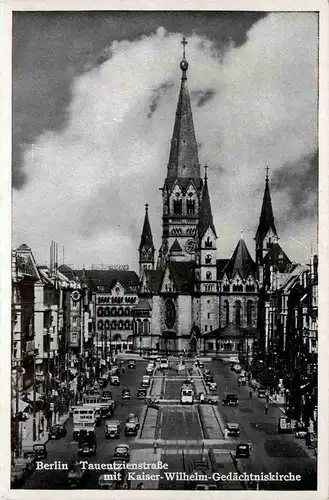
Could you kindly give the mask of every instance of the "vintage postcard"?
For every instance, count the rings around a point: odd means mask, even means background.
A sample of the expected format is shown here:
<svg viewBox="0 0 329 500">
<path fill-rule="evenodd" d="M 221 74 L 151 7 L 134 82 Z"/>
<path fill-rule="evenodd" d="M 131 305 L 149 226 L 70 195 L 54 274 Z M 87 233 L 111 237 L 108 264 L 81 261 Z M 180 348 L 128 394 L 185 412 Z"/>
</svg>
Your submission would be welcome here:
<svg viewBox="0 0 329 500">
<path fill-rule="evenodd" d="M 326 2 L 294 2 L 288 8 L 278 2 L 243 2 L 191 4 L 132 3 L 5 2 L 3 12 L 4 42 L 4 130 L 13 133 L 3 140 L 6 171 L 2 188 L 12 199 L 12 212 L 6 212 L 9 241 L 4 256 L 2 358 L 6 374 L 2 386 L 5 404 L 1 406 L 4 450 L 3 495 L 7 498 L 54 498 L 57 489 L 70 498 L 127 498 L 134 494 L 154 496 L 155 489 L 166 499 L 180 494 L 238 496 L 328 498 L 328 448 L 328 370 L 326 366 L 328 298 L 327 283 L 328 228 L 328 190 L 327 139 L 327 58 L 328 10 Z"/>
</svg>

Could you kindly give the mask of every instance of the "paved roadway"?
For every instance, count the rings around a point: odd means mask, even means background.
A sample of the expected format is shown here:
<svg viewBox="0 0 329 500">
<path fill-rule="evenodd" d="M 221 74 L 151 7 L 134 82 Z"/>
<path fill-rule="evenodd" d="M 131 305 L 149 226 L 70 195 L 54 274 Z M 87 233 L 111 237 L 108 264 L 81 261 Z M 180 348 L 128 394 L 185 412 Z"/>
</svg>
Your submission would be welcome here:
<svg viewBox="0 0 329 500">
<path fill-rule="evenodd" d="M 238 408 L 221 405 L 220 410 L 226 422 L 239 422 L 241 433 L 238 442 L 251 440 L 253 449 L 251 464 L 247 466 L 255 472 L 268 472 L 284 474 L 289 473 L 302 475 L 301 483 L 286 483 L 281 484 L 274 482 L 264 484 L 264 489 L 316 489 L 316 458 L 292 435 L 277 434 L 278 417 L 282 415 L 279 405 L 270 402 L 267 417 L 264 410 L 265 400 L 257 398 L 255 391 L 250 400 L 248 386 L 238 387 L 236 375 L 230 369 L 230 363 L 219 361 L 213 361 L 210 368 L 218 385 L 218 391 L 221 397 L 226 393 L 234 393 L 238 395 L 239 401 Z"/>
<path fill-rule="evenodd" d="M 264 482 L 260 484 L 261 489 L 286 490 L 308 490 L 316 489 L 316 460 L 301 442 L 292 435 L 277 434 L 278 417 L 282 414 L 278 405 L 270 402 L 267 416 L 264 410 L 265 400 L 257 398 L 256 393 L 249 397 L 249 387 L 238 387 L 236 374 L 230 371 L 230 364 L 220 361 L 205 363 L 204 369 L 210 368 L 218 385 L 218 392 L 221 398 L 227 393 L 234 393 L 238 395 L 239 401 L 238 407 L 229 407 L 222 405 L 218 407 L 223 421 L 239 423 L 241 432 L 240 437 L 231 439 L 219 448 L 226 448 L 235 449 L 236 444 L 250 441 L 252 445 L 252 458 L 240 461 L 243 471 L 257 473 L 272 473 L 301 475 L 301 482 Z M 161 406 L 161 427 L 160 438 L 168 440 L 200 440 L 202 433 L 200 422 L 195 407 L 183 407 L 179 405 Z M 184 471 L 183 454 L 189 448 L 189 458 L 192 458 L 192 443 L 186 443 L 181 450 L 175 452 L 172 444 L 167 450 L 163 450 L 161 458 L 169 464 L 169 470 Z M 169 370 L 166 376 L 165 399 L 179 399 L 179 391 L 182 381 L 180 376 Z M 163 481 L 159 484 L 159 488 L 183 488 L 179 482 L 169 484 Z M 218 445 L 214 445 L 214 449 L 218 449 Z M 220 431 L 217 438 L 221 439 Z"/>
<path fill-rule="evenodd" d="M 136 397 L 137 390 L 141 384 L 142 375 L 144 374 L 147 363 L 143 361 L 137 361 L 136 365 L 136 369 L 128 369 L 126 364 L 124 373 L 121 377 L 121 382 L 120 386 L 109 386 L 105 389 L 111 390 L 114 398 L 117 402 L 117 406 L 113 419 L 117 419 L 124 422 L 129 413 L 133 412 L 140 416 L 145 406 L 144 400 L 138 399 Z M 67 436 L 58 440 L 52 440 L 47 443 L 48 457 L 44 462 L 47 463 L 53 463 L 56 459 L 65 463 L 77 457 L 77 442 L 72 441 L 73 426 L 72 417 L 67 423 Z M 68 484 L 67 479 L 68 475 L 67 471 L 53 470 L 40 470 L 34 472 L 25 482 L 23 489 L 68 489 Z M 105 439 L 104 424 L 105 420 L 103 419 L 101 425 L 96 427 L 97 447 L 97 453 L 96 457 L 78 457 L 82 460 L 87 460 L 90 462 L 105 463 L 112 457 L 115 447 L 120 443 L 128 443 L 133 449 L 133 442 L 134 438 L 126 437 L 122 429 L 121 435 L 120 439 L 110 440 Z M 86 489 L 92 489 L 97 488 L 97 484 L 98 478 L 102 471 L 91 471 L 88 475 L 85 486 Z M 132 394 L 131 400 L 121 401 L 121 390 L 126 387 L 130 389 Z"/>
<path fill-rule="evenodd" d="M 238 422 L 241 430 L 241 437 L 213 446 L 214 450 L 221 448 L 234 449 L 237 443 L 251 441 L 253 449 L 252 458 L 240 461 L 247 472 L 262 473 L 272 472 L 300 474 L 302 479 L 301 483 L 288 483 L 270 482 L 261 484 L 261 489 L 301 489 L 299 490 L 316 489 L 316 461 L 301 443 L 291 435 L 282 435 L 277 433 L 277 421 L 281 413 L 278 405 L 269 402 L 269 411 L 266 417 L 264 410 L 264 400 L 259 400 L 254 392 L 252 399 L 249 399 L 249 387 L 238 387 L 236 376 L 230 369 L 230 364 L 219 361 L 205 363 L 205 368 L 210 368 L 218 385 L 218 392 L 222 398 L 226 392 L 238 394 L 240 405 L 236 408 L 219 405 L 219 409 L 223 422 Z M 176 403 L 160 405 L 160 426 L 158 437 L 164 440 L 181 440 L 180 445 L 170 444 L 161 449 L 161 459 L 169 465 L 169 471 L 179 472 L 184 470 L 184 463 L 194 458 L 200 458 L 202 451 L 201 445 L 202 431 L 196 405 L 191 406 L 183 406 Z M 110 387 L 118 403 L 114 418 L 123 421 L 131 411 L 141 415 L 145 407 L 144 401 L 135 398 L 146 365 L 145 361 L 137 361 L 136 370 L 126 370 L 122 377 L 120 387 Z M 88 458 L 89 462 L 105 463 L 112 455 L 117 444 L 127 442 L 135 449 L 153 446 L 139 438 L 135 444 L 133 438 L 125 438 L 123 434 L 120 439 L 112 441 L 104 439 L 104 424 L 96 429 L 98 450 L 96 458 Z M 33 475 L 27 480 L 24 487 L 28 489 L 67 489 L 67 471 L 35 471 Z M 60 460 L 65 463 L 76 456 L 77 445 L 72 442 L 72 420 L 67 423 L 68 435 L 65 439 L 48 442 L 48 463 Z M 166 374 L 165 399 L 178 400 L 180 388 L 184 375 L 178 375 L 171 369 Z M 158 489 L 182 489 L 184 485 L 178 481 L 159 481 Z M 97 480 L 102 471 L 91 472 L 87 480 L 85 488 L 92 489 L 97 488 Z M 121 403 L 121 390 L 125 386 L 132 390 L 133 399 Z M 222 439 L 219 429 L 217 438 Z M 234 487 L 241 488 L 241 484 L 235 484 Z M 230 484 L 223 488 L 230 488 Z"/>
</svg>

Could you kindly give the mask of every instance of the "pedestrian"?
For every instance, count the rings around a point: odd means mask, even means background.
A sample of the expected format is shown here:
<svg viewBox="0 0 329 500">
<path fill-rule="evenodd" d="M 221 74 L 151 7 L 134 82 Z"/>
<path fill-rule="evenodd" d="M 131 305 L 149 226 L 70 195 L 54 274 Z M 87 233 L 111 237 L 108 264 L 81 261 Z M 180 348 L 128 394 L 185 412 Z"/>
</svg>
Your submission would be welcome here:
<svg viewBox="0 0 329 500">
<path fill-rule="evenodd" d="M 225 428 L 224 431 L 224 438 L 225 440 L 229 437 L 228 436 L 229 433 L 227 428 Z"/>
<path fill-rule="evenodd" d="M 44 432 L 44 424 L 45 420 L 43 414 L 42 415 L 40 419 L 41 426 L 42 430 L 42 435 Z"/>
<path fill-rule="evenodd" d="M 252 392 L 253 393 L 252 389 L 250 389 L 249 393 L 249 397 L 251 400 L 252 396 Z"/>
<path fill-rule="evenodd" d="M 268 413 L 268 405 L 266 402 L 265 406 L 264 411 L 265 409 L 265 415 L 269 414 Z"/>
</svg>

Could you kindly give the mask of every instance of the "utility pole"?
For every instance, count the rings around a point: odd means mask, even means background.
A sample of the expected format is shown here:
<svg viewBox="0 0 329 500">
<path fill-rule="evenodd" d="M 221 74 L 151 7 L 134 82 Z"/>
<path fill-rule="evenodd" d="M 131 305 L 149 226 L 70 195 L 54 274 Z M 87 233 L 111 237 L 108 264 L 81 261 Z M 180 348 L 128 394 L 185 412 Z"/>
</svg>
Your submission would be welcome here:
<svg viewBox="0 0 329 500">
<path fill-rule="evenodd" d="M 37 436 L 36 435 L 36 355 L 37 355 L 35 350 L 33 360 L 33 426 L 32 430 L 33 434 L 33 441 L 36 441 Z"/>
<path fill-rule="evenodd" d="M 19 427 L 19 367 L 20 366 L 16 365 L 16 394 L 15 392 L 16 400 L 15 399 L 16 407 L 16 427 L 15 431 L 16 437 L 16 449 L 17 455 L 18 457 L 19 449 L 20 436 Z"/>
</svg>

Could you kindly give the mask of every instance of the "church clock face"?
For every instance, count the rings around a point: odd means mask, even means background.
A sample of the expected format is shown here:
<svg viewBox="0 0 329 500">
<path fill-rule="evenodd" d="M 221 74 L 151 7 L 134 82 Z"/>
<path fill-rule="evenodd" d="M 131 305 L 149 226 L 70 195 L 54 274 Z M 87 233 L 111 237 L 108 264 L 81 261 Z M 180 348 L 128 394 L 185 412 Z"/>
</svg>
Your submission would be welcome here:
<svg viewBox="0 0 329 500">
<path fill-rule="evenodd" d="M 168 242 L 165 238 L 163 241 L 162 248 L 162 253 L 165 255 L 168 251 Z"/>
<path fill-rule="evenodd" d="M 166 304 L 165 305 L 165 321 L 166 327 L 171 329 L 172 328 L 174 327 L 176 316 L 175 306 L 172 300 L 167 300 Z"/>
<path fill-rule="evenodd" d="M 185 245 L 185 249 L 187 253 L 192 254 L 195 252 L 196 248 L 196 244 L 195 240 L 191 240 L 193 239 L 190 240 L 189 239 Z"/>
</svg>

